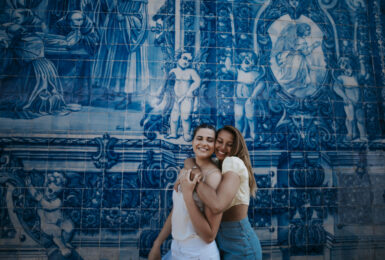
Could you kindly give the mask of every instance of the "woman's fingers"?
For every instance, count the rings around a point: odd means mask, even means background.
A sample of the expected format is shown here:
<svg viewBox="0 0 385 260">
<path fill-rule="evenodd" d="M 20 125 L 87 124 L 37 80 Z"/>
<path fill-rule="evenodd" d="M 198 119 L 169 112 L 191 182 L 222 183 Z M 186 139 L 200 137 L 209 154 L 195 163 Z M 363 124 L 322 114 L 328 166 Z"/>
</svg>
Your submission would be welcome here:
<svg viewBox="0 0 385 260">
<path fill-rule="evenodd" d="M 194 185 L 195 188 L 195 186 L 200 179 L 201 177 L 200 175 L 194 174 L 191 176 L 192 172 L 193 171 L 189 170 L 186 175 L 187 175 L 186 178 L 189 183 Z"/>
<path fill-rule="evenodd" d="M 199 181 L 200 181 L 201 177 L 202 176 L 196 175 L 194 175 L 194 178 L 192 182 L 195 186 Z"/>
<path fill-rule="evenodd" d="M 187 171 L 185 177 L 186 180 L 187 178 L 187 181 L 191 183 L 192 180 L 191 177 L 192 170 L 190 169 L 188 170 Z"/>
</svg>

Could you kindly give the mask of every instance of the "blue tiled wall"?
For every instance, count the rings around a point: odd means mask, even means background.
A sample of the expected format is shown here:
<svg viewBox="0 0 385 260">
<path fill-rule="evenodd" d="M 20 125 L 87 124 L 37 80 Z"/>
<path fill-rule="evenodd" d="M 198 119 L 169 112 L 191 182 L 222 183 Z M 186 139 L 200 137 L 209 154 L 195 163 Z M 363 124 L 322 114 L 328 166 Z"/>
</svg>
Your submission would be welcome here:
<svg viewBox="0 0 385 260">
<path fill-rule="evenodd" d="M 0 259 L 145 259 L 171 207 L 171 187 L 185 159 L 191 155 L 191 130 L 203 121 L 219 127 L 228 124 L 238 126 L 247 141 L 259 190 L 249 209 L 249 218 L 262 243 L 264 259 L 381 259 L 385 253 L 385 17 L 385 3 L 380 0 L 252 0 L 237 1 L 193 0 L 7 0 L 0 3 Z M 165 253 L 170 245 L 169 241 L 161 248 Z"/>
</svg>

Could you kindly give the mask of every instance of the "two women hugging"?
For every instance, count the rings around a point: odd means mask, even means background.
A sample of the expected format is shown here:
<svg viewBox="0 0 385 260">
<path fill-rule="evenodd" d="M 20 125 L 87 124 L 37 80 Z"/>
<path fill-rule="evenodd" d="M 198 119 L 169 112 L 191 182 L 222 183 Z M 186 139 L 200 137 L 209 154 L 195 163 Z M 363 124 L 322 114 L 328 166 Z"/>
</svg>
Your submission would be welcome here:
<svg viewBox="0 0 385 260">
<path fill-rule="evenodd" d="M 259 240 L 251 226 L 247 216 L 250 196 L 254 196 L 256 189 L 256 184 L 251 165 L 249 153 L 243 137 L 239 130 L 232 126 L 225 126 L 217 131 L 213 126 L 202 124 L 194 130 L 192 145 L 195 157 L 186 159 L 173 190 L 173 207 L 164 225 L 154 243 L 148 257 L 150 260 L 161 259 L 262 259 L 262 252 Z M 171 249 L 165 256 L 161 257 L 161 245 L 171 233 L 172 237 Z M 212 155 L 215 151 L 216 159 L 212 159 Z"/>
</svg>

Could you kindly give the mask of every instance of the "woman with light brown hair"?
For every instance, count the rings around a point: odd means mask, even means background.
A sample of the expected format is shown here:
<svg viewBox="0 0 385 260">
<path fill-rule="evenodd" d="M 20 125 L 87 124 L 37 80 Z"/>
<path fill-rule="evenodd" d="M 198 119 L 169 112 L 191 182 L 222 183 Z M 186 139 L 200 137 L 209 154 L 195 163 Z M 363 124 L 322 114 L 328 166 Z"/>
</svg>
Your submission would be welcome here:
<svg viewBox="0 0 385 260">
<path fill-rule="evenodd" d="M 153 245 L 148 257 L 149 260 L 157 260 L 161 259 L 161 245 L 171 233 L 172 236 L 171 249 L 162 259 L 171 259 L 186 260 L 195 259 L 220 260 L 219 251 L 215 241 L 215 238 L 220 225 L 221 217 L 222 213 L 212 213 L 199 199 L 196 195 L 193 195 L 193 190 L 183 189 L 177 187 L 173 192 L 172 198 L 173 202 L 173 207 L 158 236 L 153 243 Z M 203 179 L 202 182 L 215 190 L 218 186 L 222 177 L 220 171 L 211 159 L 214 150 L 216 133 L 214 126 L 203 124 L 194 129 L 192 145 L 195 157 L 193 160 L 201 169 Z M 188 171 L 183 168 L 179 176 L 186 176 Z"/>
<path fill-rule="evenodd" d="M 192 174 L 194 175 L 192 181 L 189 173 L 180 180 L 182 189 L 192 191 L 194 187 L 199 197 L 202 201 L 214 214 L 223 212 L 222 220 L 216 239 L 221 255 L 221 259 L 262 259 L 262 252 L 260 242 L 250 224 L 248 217 L 248 208 L 250 200 L 250 196 L 255 196 L 256 184 L 251 165 L 249 153 L 244 139 L 239 130 L 232 126 L 225 126 L 218 130 L 215 145 L 215 153 L 218 161 L 218 165 L 222 172 L 222 179 L 217 189 L 215 190 L 203 182 L 199 181 L 201 177 L 199 167 L 195 164 L 193 159 L 187 159 L 184 167 L 188 169 L 193 168 Z"/>
</svg>

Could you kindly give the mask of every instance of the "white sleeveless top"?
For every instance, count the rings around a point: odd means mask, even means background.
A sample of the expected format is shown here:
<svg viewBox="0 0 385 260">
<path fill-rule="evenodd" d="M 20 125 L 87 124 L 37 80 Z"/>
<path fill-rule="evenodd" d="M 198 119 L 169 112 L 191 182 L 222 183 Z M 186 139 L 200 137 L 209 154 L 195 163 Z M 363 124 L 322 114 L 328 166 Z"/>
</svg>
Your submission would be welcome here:
<svg viewBox="0 0 385 260">
<path fill-rule="evenodd" d="M 194 237 L 198 237 L 198 236 L 194 228 L 190 217 L 183 197 L 183 193 L 179 190 L 180 186 L 177 193 L 174 189 L 172 197 L 173 201 L 173 212 L 171 221 L 172 229 L 172 235 L 173 239 L 178 240 L 185 240 Z M 202 202 L 197 195 L 197 194 L 194 190 L 193 194 L 193 198 L 200 211 L 203 212 L 204 206 Z M 214 169 L 206 173 L 204 177 L 203 182 L 207 177 L 207 176 L 219 169 Z"/>
<path fill-rule="evenodd" d="M 171 223 L 172 225 L 172 235 L 173 239 L 178 240 L 185 240 L 189 238 L 195 237 L 199 236 L 196 233 L 192 223 L 183 197 L 183 193 L 180 191 L 176 192 L 177 191 L 173 190 L 173 196 L 172 194 L 173 204 L 173 211 Z M 195 202 L 202 212 L 203 210 L 203 204 L 197 196 L 194 191 L 193 197 Z"/>
</svg>

